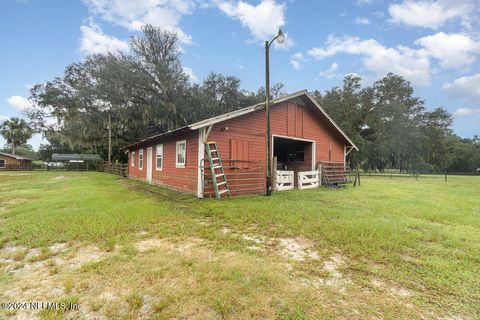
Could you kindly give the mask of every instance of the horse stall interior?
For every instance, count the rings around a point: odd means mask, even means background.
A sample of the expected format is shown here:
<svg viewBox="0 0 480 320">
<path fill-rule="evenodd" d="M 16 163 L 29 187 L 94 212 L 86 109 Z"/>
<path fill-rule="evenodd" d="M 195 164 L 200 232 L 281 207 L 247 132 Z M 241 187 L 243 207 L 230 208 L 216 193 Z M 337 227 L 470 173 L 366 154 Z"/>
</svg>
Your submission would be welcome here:
<svg viewBox="0 0 480 320">
<path fill-rule="evenodd" d="M 299 172 L 314 170 L 314 156 L 313 152 L 314 148 L 314 142 L 295 138 L 290 138 L 274 136 L 273 139 L 273 156 L 277 158 L 277 170 L 294 171 L 294 186 L 298 187 L 297 174 Z"/>
</svg>

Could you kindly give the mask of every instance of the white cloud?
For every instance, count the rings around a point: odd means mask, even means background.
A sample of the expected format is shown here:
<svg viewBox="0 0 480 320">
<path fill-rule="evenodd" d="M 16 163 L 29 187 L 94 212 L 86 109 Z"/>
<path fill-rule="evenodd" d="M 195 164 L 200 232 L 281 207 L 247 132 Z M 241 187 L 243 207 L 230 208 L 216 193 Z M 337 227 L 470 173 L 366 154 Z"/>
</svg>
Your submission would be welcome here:
<svg viewBox="0 0 480 320">
<path fill-rule="evenodd" d="M 337 76 L 339 75 L 334 72 L 337 71 L 338 67 L 338 63 L 334 62 L 333 62 L 330 67 L 330 68 L 326 70 L 319 73 L 319 76 L 321 76 L 329 79 Z"/>
<path fill-rule="evenodd" d="M 452 114 L 457 117 L 466 116 L 470 116 L 478 114 L 480 114 L 480 108 L 475 109 L 473 108 L 459 108 Z"/>
<path fill-rule="evenodd" d="M 447 94 L 452 96 L 461 98 L 468 103 L 476 103 L 480 104 L 480 72 L 471 76 L 467 76 L 455 79 L 452 83 L 444 84 L 443 88 Z"/>
<path fill-rule="evenodd" d="M 436 58 L 440 61 L 440 65 L 444 68 L 460 68 L 475 62 L 475 58 L 474 54 L 478 54 L 480 47 L 480 43 L 476 42 L 468 36 L 456 33 L 457 34 L 447 34 L 443 32 L 440 32 L 433 35 L 423 37 L 415 41 L 415 44 L 422 46 L 427 50 L 428 54 Z"/>
<path fill-rule="evenodd" d="M 416 50 L 403 46 L 399 46 L 395 48 L 388 48 L 373 39 L 363 40 L 357 37 L 348 36 L 339 38 L 331 35 L 328 38 L 325 48 L 313 48 L 308 51 L 309 55 L 317 59 L 321 59 L 343 53 L 362 56 L 365 68 L 379 76 L 384 76 L 388 71 L 402 76 L 413 83 L 420 85 L 428 85 L 430 82 L 430 62 L 426 53 L 424 50 Z"/>
<path fill-rule="evenodd" d="M 370 24 L 370 20 L 368 18 L 364 17 L 357 17 L 354 21 L 355 24 L 362 25 L 368 25 Z"/>
<path fill-rule="evenodd" d="M 420 27 L 436 29 L 448 21 L 457 18 L 463 18 L 469 14 L 475 7 L 474 0 L 440 0 L 434 1 L 426 0 L 422 1 L 408 0 L 404 0 L 403 2 L 390 5 L 388 10 L 393 22 L 399 24 L 404 24 L 408 26 Z"/>
<path fill-rule="evenodd" d="M 194 82 L 198 82 L 198 78 L 193 72 L 192 68 L 188 67 L 183 67 L 183 72 L 188 75 L 189 79 Z"/>
<path fill-rule="evenodd" d="M 187 14 L 191 14 L 197 2 L 191 0 L 174 0 L 170 1 L 160 0 L 84 0 L 93 14 L 98 15 L 104 20 L 121 26 L 133 31 L 139 31 L 144 24 L 151 24 L 167 31 L 176 32 L 180 40 L 185 43 L 192 43 L 191 36 L 186 33 L 180 28 L 179 24 L 182 17 Z"/>
<path fill-rule="evenodd" d="M 273 0 L 262 0 L 258 5 L 252 5 L 243 1 L 235 3 L 223 1 L 218 4 L 219 9 L 223 11 L 227 15 L 232 18 L 237 19 L 242 23 L 242 25 L 248 28 L 256 40 L 266 41 L 270 39 L 277 34 L 278 30 L 285 24 L 285 19 L 284 15 L 285 11 L 285 4 L 278 4 Z M 288 45 L 287 40 L 286 43 Z"/>
<path fill-rule="evenodd" d="M 302 62 L 306 61 L 302 53 L 296 53 L 291 57 L 290 62 L 295 70 L 300 70 L 302 67 Z"/>
<path fill-rule="evenodd" d="M 82 25 L 80 28 L 82 35 L 80 47 L 80 52 L 84 54 L 94 54 L 110 52 L 124 51 L 128 51 L 129 47 L 128 43 L 111 36 L 104 34 L 100 28 L 91 22 L 90 26 Z"/>
<path fill-rule="evenodd" d="M 18 110 L 22 111 L 33 106 L 31 102 L 26 98 L 21 96 L 9 96 L 11 97 L 7 98 L 7 102 L 13 107 Z"/>
<path fill-rule="evenodd" d="M 4 121 L 9 119 L 10 117 L 0 114 L 0 123 L 2 123 Z"/>
</svg>

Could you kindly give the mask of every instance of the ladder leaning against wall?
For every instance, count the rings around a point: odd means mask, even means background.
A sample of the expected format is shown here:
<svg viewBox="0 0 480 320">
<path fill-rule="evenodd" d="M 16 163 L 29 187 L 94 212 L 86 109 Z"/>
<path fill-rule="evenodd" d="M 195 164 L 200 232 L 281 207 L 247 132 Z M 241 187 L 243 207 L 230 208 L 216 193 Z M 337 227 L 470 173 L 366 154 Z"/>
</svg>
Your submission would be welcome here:
<svg viewBox="0 0 480 320">
<path fill-rule="evenodd" d="M 216 198 L 216 199 L 220 200 L 223 193 L 224 194 L 231 196 L 229 188 L 224 170 L 216 143 L 213 141 L 207 141 L 206 144 L 206 149 L 210 167 L 210 169 L 212 176 L 213 186 Z"/>
</svg>

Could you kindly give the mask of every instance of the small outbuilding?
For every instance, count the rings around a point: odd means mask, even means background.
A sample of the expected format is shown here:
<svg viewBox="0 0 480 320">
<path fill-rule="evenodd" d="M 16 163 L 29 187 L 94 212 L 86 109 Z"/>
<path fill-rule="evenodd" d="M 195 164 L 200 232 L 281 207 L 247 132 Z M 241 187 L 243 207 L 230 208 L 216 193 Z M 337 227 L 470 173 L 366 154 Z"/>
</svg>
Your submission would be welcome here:
<svg viewBox="0 0 480 320">
<path fill-rule="evenodd" d="M 214 177 L 224 175 L 229 187 L 228 193 L 232 195 L 243 194 L 265 194 L 266 139 L 266 125 L 265 102 L 254 105 L 195 123 L 167 132 L 152 136 L 127 146 L 129 162 L 129 177 L 187 192 L 194 193 L 200 198 L 218 193 Z M 352 150 L 359 150 L 350 139 L 306 90 L 302 90 L 271 102 L 270 110 L 271 124 L 271 153 L 276 162 L 276 169 L 274 189 L 282 190 L 287 185 L 300 187 L 299 179 L 303 180 L 307 175 L 318 171 L 323 163 L 336 168 L 345 168 L 346 156 Z M 215 171 L 213 177 L 210 166 Z M 210 152 L 214 156 L 208 157 Z"/>
<path fill-rule="evenodd" d="M 99 155 L 95 154 L 64 154 L 52 153 L 51 160 L 55 163 L 62 163 L 62 166 L 68 170 L 77 170 L 75 171 L 83 170 L 87 170 L 88 172 L 91 163 L 97 163 L 103 160 Z M 58 167 L 57 165 L 51 166 L 47 163 L 47 169 Z"/>
<path fill-rule="evenodd" d="M 2 152 L 0 152 L 0 170 L 31 170 L 32 168 L 32 159 L 26 157 L 8 153 Z"/>
</svg>

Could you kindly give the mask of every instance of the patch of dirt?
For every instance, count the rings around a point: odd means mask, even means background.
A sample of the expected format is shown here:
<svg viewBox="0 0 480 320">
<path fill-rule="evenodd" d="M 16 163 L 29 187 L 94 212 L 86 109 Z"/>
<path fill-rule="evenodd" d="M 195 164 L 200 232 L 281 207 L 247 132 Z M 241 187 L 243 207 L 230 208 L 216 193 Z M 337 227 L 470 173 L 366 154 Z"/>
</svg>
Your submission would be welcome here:
<svg viewBox="0 0 480 320">
<path fill-rule="evenodd" d="M 0 176 L 27 176 L 32 175 L 31 173 L 0 173 Z"/>
<path fill-rule="evenodd" d="M 414 295 L 413 292 L 405 288 L 392 286 L 393 285 L 389 285 L 382 281 L 378 279 L 371 279 L 371 284 L 375 287 L 379 289 L 385 290 L 392 295 L 396 297 L 403 298 L 405 298 L 410 297 Z"/>
<path fill-rule="evenodd" d="M 391 293 L 396 296 L 399 297 L 403 298 L 412 296 L 413 294 L 411 291 L 405 288 L 400 288 L 393 287 L 389 288 L 390 293 Z"/>
<path fill-rule="evenodd" d="M 156 248 L 164 246 L 164 241 L 162 241 L 162 239 L 153 238 L 151 239 L 143 240 L 136 243 L 136 247 L 139 252 L 143 252 Z"/>
<path fill-rule="evenodd" d="M 56 256 L 53 260 L 58 266 L 65 267 L 71 269 L 75 269 L 80 267 L 86 263 L 98 261 L 102 258 L 108 254 L 100 250 L 98 246 L 92 245 L 88 246 L 84 246 L 79 248 L 78 249 L 73 257 L 62 257 Z"/>
<path fill-rule="evenodd" d="M 115 301 L 119 300 L 119 298 L 117 294 L 111 289 L 109 289 L 100 294 L 98 298 L 105 301 L 109 303 L 115 302 Z"/>
<path fill-rule="evenodd" d="M 345 289 L 346 285 L 353 283 L 350 279 L 342 274 L 339 269 L 346 263 L 346 259 L 338 253 L 329 258 L 327 261 L 325 261 L 322 269 L 328 273 L 329 275 L 325 282 L 326 285 L 333 287 L 339 290 L 340 292 L 345 293 Z"/>
<path fill-rule="evenodd" d="M 263 245 L 264 245 L 270 242 L 266 237 L 262 236 L 255 236 L 244 234 L 243 233 L 240 237 L 244 240 L 251 242 L 252 244 L 248 246 L 249 249 L 257 251 L 264 251 L 264 248 L 260 246 Z"/>
<path fill-rule="evenodd" d="M 34 258 L 35 258 L 40 255 L 41 251 L 39 248 L 34 248 L 30 250 L 28 250 L 30 251 L 26 254 L 25 259 L 30 260 Z"/>
<path fill-rule="evenodd" d="M 225 235 L 230 233 L 234 236 L 238 236 L 242 239 L 252 243 L 247 247 L 252 250 L 264 251 L 266 246 L 275 248 L 279 255 L 287 259 L 291 259 L 297 261 L 304 261 L 307 259 L 313 259 L 315 260 L 319 258 L 318 252 L 314 250 L 315 243 L 311 240 L 301 236 L 294 238 L 270 238 L 262 235 L 254 234 L 241 234 L 239 235 L 232 232 L 227 228 L 223 227 L 220 232 Z"/>
<path fill-rule="evenodd" d="M 290 258 L 297 261 L 303 261 L 308 258 L 313 259 L 318 259 L 318 254 L 313 248 L 314 242 L 306 238 L 302 237 L 297 237 L 295 238 L 282 238 L 278 239 L 279 243 L 282 248 L 280 252 L 281 255 L 287 258 Z"/>
<path fill-rule="evenodd" d="M 178 252 L 184 252 L 188 251 L 203 241 L 203 239 L 197 238 L 189 238 L 188 240 L 183 242 L 171 244 L 170 247 L 174 246 L 173 247 L 173 251 L 174 250 Z"/>
<path fill-rule="evenodd" d="M 50 251 L 55 254 L 57 254 L 64 251 L 69 247 L 68 243 L 62 242 L 64 243 L 55 243 L 49 246 Z"/>
<path fill-rule="evenodd" d="M 188 251 L 194 247 L 198 244 L 203 241 L 203 239 L 197 238 L 189 238 L 183 239 L 179 241 L 173 242 L 167 239 L 161 239 L 155 238 L 143 240 L 136 243 L 136 247 L 139 252 L 143 252 L 157 248 L 162 248 L 169 251 L 184 252 Z"/>
<path fill-rule="evenodd" d="M 226 235 L 232 232 L 231 231 L 228 227 L 227 227 L 225 226 L 221 228 L 220 231 L 221 234 Z"/>
<path fill-rule="evenodd" d="M 62 175 L 55 177 L 49 180 L 51 182 L 52 182 L 56 181 L 61 180 L 68 178 Z"/>
<path fill-rule="evenodd" d="M 9 255 L 17 253 L 19 251 L 23 251 L 27 249 L 27 247 L 26 246 L 10 244 L 6 244 L 1 250 L 0 248 L 0 256 Z"/>
</svg>

